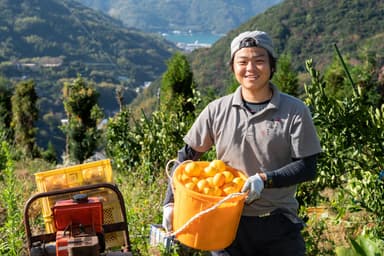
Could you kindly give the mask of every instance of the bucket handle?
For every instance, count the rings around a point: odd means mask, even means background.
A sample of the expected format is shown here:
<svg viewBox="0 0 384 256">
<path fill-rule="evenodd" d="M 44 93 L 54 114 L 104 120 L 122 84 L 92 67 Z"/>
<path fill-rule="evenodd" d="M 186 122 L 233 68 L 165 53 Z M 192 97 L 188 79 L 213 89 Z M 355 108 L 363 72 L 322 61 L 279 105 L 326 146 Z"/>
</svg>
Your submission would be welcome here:
<svg viewBox="0 0 384 256">
<path fill-rule="evenodd" d="M 181 164 L 179 163 L 181 162 L 176 159 L 171 159 L 173 160 L 169 160 L 166 165 L 166 174 L 169 180 L 170 180 L 171 182 L 172 178 L 169 172 L 169 165 L 172 163 L 176 162 L 177 164 Z"/>
<path fill-rule="evenodd" d="M 169 232 L 165 235 L 168 237 L 173 237 L 180 233 L 189 226 L 192 222 L 196 220 L 205 214 L 206 214 L 214 210 L 227 201 L 231 199 L 236 197 L 243 196 L 248 193 L 244 193 L 238 192 L 240 193 L 233 193 L 228 195 L 219 201 L 214 205 L 202 211 L 195 215 L 191 218 L 181 227 L 177 230 L 173 232 Z M 169 165 L 174 162 L 175 162 L 180 165 L 189 162 L 194 162 L 191 160 L 187 160 L 181 163 L 176 159 L 169 160 L 166 166 L 166 174 L 169 179 L 169 180 L 171 187 L 173 193 L 175 193 L 175 190 L 173 186 L 173 180 L 169 172 Z"/>
<path fill-rule="evenodd" d="M 183 162 L 181 162 L 176 159 L 172 159 L 171 161 L 170 159 L 166 165 L 166 174 L 169 180 L 169 183 L 171 187 L 173 194 L 175 193 L 175 189 L 174 189 L 172 176 L 170 174 L 169 169 L 169 165 L 175 162 L 175 163 L 179 165 L 182 164 L 190 162 L 194 162 L 191 160 L 186 160 Z"/>
</svg>

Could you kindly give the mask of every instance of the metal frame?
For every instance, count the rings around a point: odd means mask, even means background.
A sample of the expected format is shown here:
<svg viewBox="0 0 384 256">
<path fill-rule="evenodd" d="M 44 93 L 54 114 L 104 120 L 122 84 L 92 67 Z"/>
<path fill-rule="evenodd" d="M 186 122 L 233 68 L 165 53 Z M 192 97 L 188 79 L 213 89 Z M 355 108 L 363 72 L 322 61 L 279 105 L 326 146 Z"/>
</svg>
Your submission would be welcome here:
<svg viewBox="0 0 384 256">
<path fill-rule="evenodd" d="M 114 223 L 107 224 L 103 224 L 103 229 L 104 233 L 107 233 L 119 231 L 124 231 L 125 250 L 129 252 L 131 251 L 131 246 L 129 236 L 128 226 L 126 213 L 124 201 L 122 194 L 118 188 L 116 184 L 108 183 L 100 183 L 96 184 L 86 185 L 76 187 L 57 190 L 53 191 L 43 192 L 36 194 L 30 197 L 27 201 L 24 207 L 24 223 L 27 240 L 28 254 L 30 254 L 32 247 L 35 242 L 42 242 L 47 243 L 52 242 L 56 240 L 56 233 L 47 233 L 35 235 L 32 235 L 29 218 L 29 210 L 31 205 L 37 200 L 46 197 L 64 194 L 96 189 L 103 188 L 109 189 L 114 191 L 119 200 L 121 213 L 123 217 L 123 221 Z"/>
</svg>

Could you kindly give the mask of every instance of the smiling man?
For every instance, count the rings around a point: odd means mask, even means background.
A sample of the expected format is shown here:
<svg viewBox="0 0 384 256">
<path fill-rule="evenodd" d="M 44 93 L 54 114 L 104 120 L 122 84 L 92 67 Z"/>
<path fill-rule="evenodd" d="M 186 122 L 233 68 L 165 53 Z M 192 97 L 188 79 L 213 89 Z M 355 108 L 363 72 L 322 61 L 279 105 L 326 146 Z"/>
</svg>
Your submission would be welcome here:
<svg viewBox="0 0 384 256">
<path fill-rule="evenodd" d="M 303 222 L 297 215 L 298 205 L 295 195 L 298 184 L 316 178 L 316 157 L 321 151 L 320 143 L 308 108 L 301 100 L 281 92 L 270 81 L 276 69 L 276 57 L 271 38 L 264 31 L 246 31 L 234 38 L 230 46 L 231 52 L 230 66 L 239 84 L 235 92 L 215 100 L 206 106 L 184 138 L 185 146 L 179 151 L 178 160 L 182 162 L 189 159 L 196 160 L 213 146 L 216 146 L 216 158 L 222 160 L 228 165 L 245 172 L 249 176 L 241 191 L 248 193 L 235 239 L 229 247 L 212 253 L 212 255 L 250 256 L 259 255 L 299 256 L 305 254 L 305 243 L 301 234 Z M 163 225 L 172 230 L 172 207 L 173 198 L 172 191 L 169 186 L 164 206 Z"/>
</svg>

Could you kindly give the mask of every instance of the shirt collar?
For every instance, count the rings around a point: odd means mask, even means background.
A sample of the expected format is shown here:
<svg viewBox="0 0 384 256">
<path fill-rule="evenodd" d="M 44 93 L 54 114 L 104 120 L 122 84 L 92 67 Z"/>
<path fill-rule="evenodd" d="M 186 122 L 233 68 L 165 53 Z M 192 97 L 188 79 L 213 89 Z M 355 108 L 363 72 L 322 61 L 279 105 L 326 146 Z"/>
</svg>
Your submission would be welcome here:
<svg viewBox="0 0 384 256">
<path fill-rule="evenodd" d="M 267 107 L 268 108 L 277 108 L 279 107 L 280 99 L 280 92 L 278 88 L 271 82 L 269 83 L 273 93 L 271 100 Z M 241 93 L 241 86 L 239 86 L 234 93 L 234 96 L 232 105 L 235 106 L 243 106 L 244 104 L 243 99 Z"/>
</svg>

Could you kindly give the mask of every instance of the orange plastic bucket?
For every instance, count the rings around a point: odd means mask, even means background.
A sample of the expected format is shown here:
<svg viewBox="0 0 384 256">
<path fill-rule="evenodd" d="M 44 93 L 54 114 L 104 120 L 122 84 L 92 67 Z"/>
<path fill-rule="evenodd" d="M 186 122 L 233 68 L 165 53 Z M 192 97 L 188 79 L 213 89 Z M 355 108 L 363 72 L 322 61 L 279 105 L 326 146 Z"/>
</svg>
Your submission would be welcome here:
<svg viewBox="0 0 384 256">
<path fill-rule="evenodd" d="M 216 250 L 223 249 L 230 245 L 235 238 L 244 204 L 245 197 L 245 193 L 237 193 L 232 197 L 230 196 L 225 199 L 222 197 L 206 195 L 187 189 L 183 185 L 177 178 L 178 173 L 182 172 L 186 164 L 180 164 L 176 169 L 172 178 L 174 189 L 174 207 L 173 228 L 175 232 L 177 240 L 189 247 L 201 250 Z M 230 171 L 236 176 L 242 175 L 238 171 L 229 167 L 226 169 Z M 195 162 L 203 167 L 207 166 L 210 162 Z"/>
</svg>

